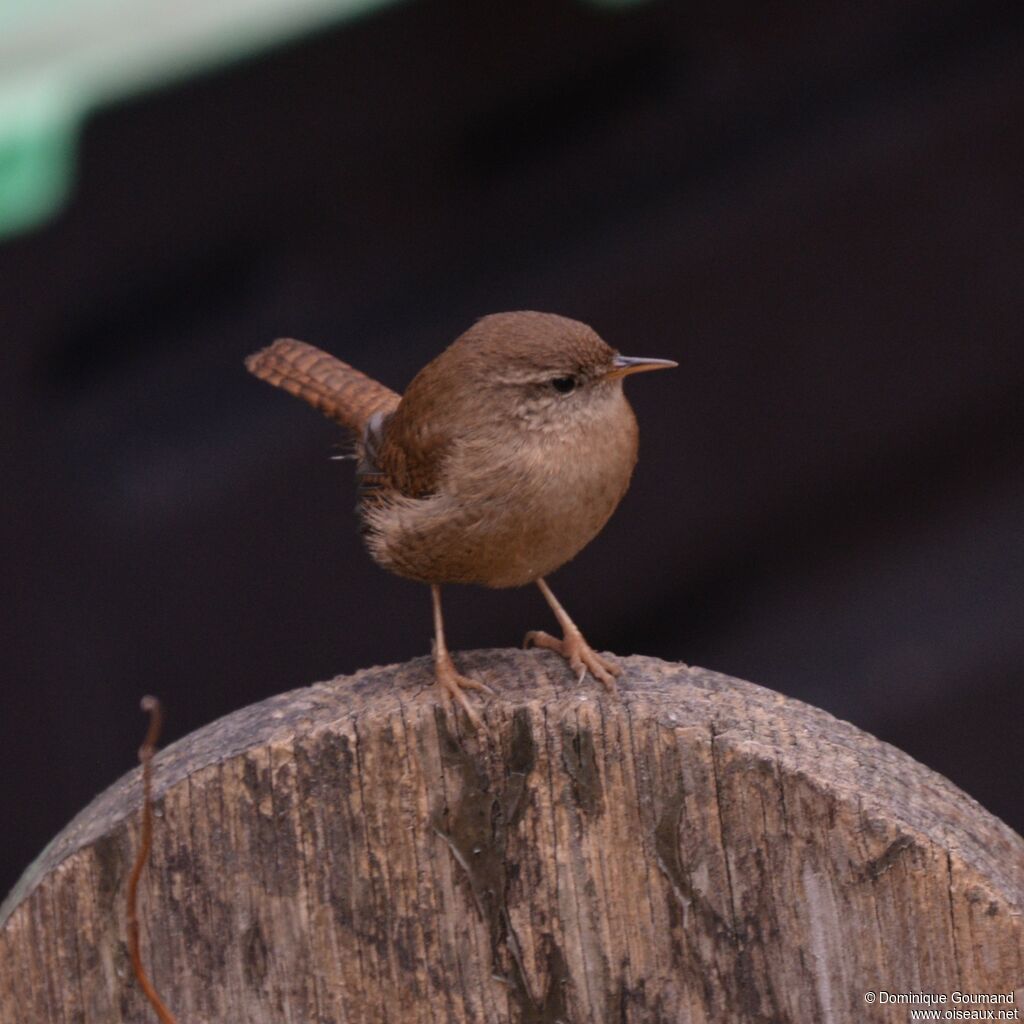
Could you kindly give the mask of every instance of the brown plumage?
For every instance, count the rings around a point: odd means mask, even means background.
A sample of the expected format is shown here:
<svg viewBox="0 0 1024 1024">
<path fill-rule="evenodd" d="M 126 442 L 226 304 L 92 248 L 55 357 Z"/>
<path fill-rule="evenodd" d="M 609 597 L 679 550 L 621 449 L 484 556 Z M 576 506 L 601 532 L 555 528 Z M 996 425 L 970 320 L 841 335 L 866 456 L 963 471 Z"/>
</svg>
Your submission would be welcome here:
<svg viewBox="0 0 1024 1024">
<path fill-rule="evenodd" d="M 246 368 L 257 377 L 302 399 L 329 418 L 349 429 L 357 437 L 361 437 L 371 416 L 376 412 L 390 413 L 398 406 L 401 396 L 340 360 L 307 343 L 293 339 L 279 339 L 270 346 L 249 356 L 245 361 Z"/>
<path fill-rule="evenodd" d="M 573 557 L 603 526 L 625 493 L 637 456 L 637 425 L 622 389 L 622 378 L 630 373 L 673 366 L 669 361 L 622 357 L 585 324 L 552 314 L 517 312 L 485 316 L 426 366 L 401 396 L 339 360 L 299 341 L 281 340 L 245 360 L 251 373 L 302 398 L 353 433 L 359 460 L 360 512 L 369 553 L 382 567 L 432 586 L 436 626 L 435 662 L 442 693 L 456 697 L 474 721 L 479 721 L 461 690 L 482 686 L 457 674 L 444 642 L 439 593 L 441 583 L 472 583 L 498 588 L 537 582 L 564 629 L 562 641 L 541 633 L 528 633 L 528 641 L 562 652 L 581 676 L 589 669 L 611 689 L 618 667 L 589 648 L 542 578 Z"/>
</svg>

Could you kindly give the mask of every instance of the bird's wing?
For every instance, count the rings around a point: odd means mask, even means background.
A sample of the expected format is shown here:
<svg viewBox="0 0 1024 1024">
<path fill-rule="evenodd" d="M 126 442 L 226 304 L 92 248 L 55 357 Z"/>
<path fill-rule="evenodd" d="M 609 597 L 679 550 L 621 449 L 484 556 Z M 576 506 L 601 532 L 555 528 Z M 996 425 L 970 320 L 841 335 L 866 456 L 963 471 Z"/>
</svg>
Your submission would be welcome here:
<svg viewBox="0 0 1024 1024">
<path fill-rule="evenodd" d="M 436 493 L 447 453 L 453 440 L 447 417 L 440 415 L 417 415 L 418 410 L 410 409 L 402 404 L 394 414 L 381 421 L 376 439 L 372 440 L 368 430 L 366 444 L 367 450 L 373 449 L 375 465 L 395 490 L 408 497 L 423 498 Z"/>
</svg>

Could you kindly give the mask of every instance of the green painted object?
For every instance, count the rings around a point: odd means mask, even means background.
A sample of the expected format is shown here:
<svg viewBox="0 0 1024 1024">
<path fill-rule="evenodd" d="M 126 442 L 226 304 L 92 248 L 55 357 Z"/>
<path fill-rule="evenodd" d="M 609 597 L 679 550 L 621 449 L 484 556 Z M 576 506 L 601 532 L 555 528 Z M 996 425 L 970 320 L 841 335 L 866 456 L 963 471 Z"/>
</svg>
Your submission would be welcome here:
<svg viewBox="0 0 1024 1024">
<path fill-rule="evenodd" d="M 397 0 L 0 0 L 0 239 L 43 222 L 58 210 L 73 186 L 76 142 L 83 120 L 98 106 L 209 68 L 220 66 L 321 28 L 383 7 Z M 595 7 L 624 8 L 645 0 L 588 0 Z"/>
<path fill-rule="evenodd" d="M 30 227 L 46 218 L 58 207 L 69 191 L 73 170 L 77 125 L 75 119 L 67 117 L 67 109 L 61 98 L 40 87 L 34 91 L 28 90 L 22 95 L 12 94 L 0 96 L 0 237 Z"/>
<path fill-rule="evenodd" d="M 83 118 L 100 105 L 257 52 L 322 27 L 384 6 L 396 0 L 174 0 L 0 0 L 0 238 L 31 227 L 57 212 L 73 184 L 76 141 Z"/>
</svg>

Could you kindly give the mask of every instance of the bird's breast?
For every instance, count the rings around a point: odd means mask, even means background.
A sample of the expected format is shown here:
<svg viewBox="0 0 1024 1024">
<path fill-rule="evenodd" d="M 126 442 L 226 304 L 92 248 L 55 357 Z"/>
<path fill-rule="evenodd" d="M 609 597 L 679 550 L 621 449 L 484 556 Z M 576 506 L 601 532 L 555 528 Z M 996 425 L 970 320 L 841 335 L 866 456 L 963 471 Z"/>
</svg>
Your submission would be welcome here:
<svg viewBox="0 0 1024 1024">
<path fill-rule="evenodd" d="M 602 528 L 625 493 L 636 461 L 637 431 L 635 418 L 624 397 L 613 413 L 573 429 L 522 431 L 498 430 L 458 439 L 446 461 L 438 492 L 426 499 L 397 501 L 373 514 L 369 544 L 372 554 L 384 567 L 421 581 L 475 583 L 495 587 L 523 585 L 551 572 L 575 556 Z"/>
</svg>

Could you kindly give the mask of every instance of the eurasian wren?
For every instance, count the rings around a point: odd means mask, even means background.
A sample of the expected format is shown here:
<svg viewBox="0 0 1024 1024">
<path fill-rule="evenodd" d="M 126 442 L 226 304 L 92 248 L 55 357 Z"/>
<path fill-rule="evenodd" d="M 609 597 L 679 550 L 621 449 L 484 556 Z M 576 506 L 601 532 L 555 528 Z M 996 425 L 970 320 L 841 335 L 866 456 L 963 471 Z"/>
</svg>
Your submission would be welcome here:
<svg viewBox="0 0 1024 1024">
<path fill-rule="evenodd" d="M 677 366 L 670 360 L 622 357 L 584 323 L 540 312 L 510 312 L 483 317 L 418 373 L 402 396 L 317 348 L 285 338 L 246 359 L 246 367 L 258 377 L 301 398 L 348 429 L 355 438 L 360 521 L 369 553 L 381 567 L 431 586 L 435 629 L 435 674 L 445 702 L 454 696 L 476 725 L 480 721 L 463 690 L 490 690 L 457 672 L 445 642 L 440 600 L 440 584 L 465 583 L 504 588 L 536 582 L 563 630 L 562 640 L 540 631 L 527 633 L 525 642 L 558 651 L 581 679 L 589 669 L 611 692 L 621 668 L 591 648 L 543 579 L 574 556 L 600 531 L 625 493 L 637 458 L 638 433 L 635 417 L 621 387 L 625 375 Z"/>
</svg>

